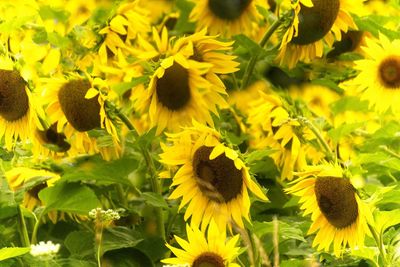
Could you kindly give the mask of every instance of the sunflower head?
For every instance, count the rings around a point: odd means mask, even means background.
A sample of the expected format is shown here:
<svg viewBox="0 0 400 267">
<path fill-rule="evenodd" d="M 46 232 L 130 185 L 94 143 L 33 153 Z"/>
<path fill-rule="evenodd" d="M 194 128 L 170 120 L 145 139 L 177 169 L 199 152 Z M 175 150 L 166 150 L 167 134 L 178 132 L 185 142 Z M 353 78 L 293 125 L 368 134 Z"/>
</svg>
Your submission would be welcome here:
<svg viewBox="0 0 400 267">
<path fill-rule="evenodd" d="M 253 0 L 238 0 L 234 1 L 230 0 L 209 0 L 208 2 L 208 6 L 210 10 L 213 14 L 221 19 L 230 21 L 235 20 L 240 17 L 247 7 L 252 1 Z"/>
<path fill-rule="evenodd" d="M 294 37 L 291 42 L 298 45 L 306 45 L 317 41 L 323 38 L 331 29 L 337 17 L 340 7 L 340 0 L 312 0 L 313 6 L 309 7 L 305 6 L 300 3 L 301 7 L 298 17 L 299 20 L 297 36 Z"/>
<path fill-rule="evenodd" d="M 315 193 L 319 208 L 330 224 L 339 229 L 347 227 L 356 221 L 358 214 L 358 205 L 355 196 L 355 189 L 351 183 L 346 179 L 335 177 L 317 177 L 315 184 Z"/>
<path fill-rule="evenodd" d="M 400 55 L 394 55 L 388 57 L 384 59 L 380 63 L 378 67 L 379 73 L 378 71 L 379 78 L 382 84 L 387 88 L 392 89 L 396 89 L 400 88 Z"/>
<path fill-rule="evenodd" d="M 242 171 L 236 168 L 233 159 L 228 158 L 224 153 L 213 159 L 210 159 L 210 155 L 213 150 L 213 147 L 201 146 L 195 152 L 193 158 L 193 167 L 196 181 L 201 192 L 212 200 L 219 203 L 226 203 L 237 197 L 242 191 L 243 182 Z"/>
<path fill-rule="evenodd" d="M 37 129 L 37 135 L 42 143 L 46 145 L 47 146 L 51 146 L 53 150 L 57 151 L 58 152 L 64 152 L 68 151 L 71 147 L 71 146 L 66 140 L 66 136 L 62 133 L 57 132 L 57 126 L 58 125 L 54 124 L 52 126 L 47 129 L 43 130 L 41 130 Z"/>
<path fill-rule="evenodd" d="M 97 98 L 93 98 L 89 99 L 85 98 L 86 93 L 91 87 L 90 83 L 85 80 L 71 80 L 60 88 L 58 92 L 58 98 L 61 108 L 67 119 L 70 124 L 78 131 L 83 132 L 88 131 L 101 126 L 100 121 L 100 105 Z"/>
<path fill-rule="evenodd" d="M 29 101 L 28 96 L 25 89 L 26 83 L 18 71 L 12 70 L 6 70 L 0 69 L 0 116 L 4 118 L 5 120 L 10 122 L 19 120 L 27 114 L 29 107 Z"/>
</svg>

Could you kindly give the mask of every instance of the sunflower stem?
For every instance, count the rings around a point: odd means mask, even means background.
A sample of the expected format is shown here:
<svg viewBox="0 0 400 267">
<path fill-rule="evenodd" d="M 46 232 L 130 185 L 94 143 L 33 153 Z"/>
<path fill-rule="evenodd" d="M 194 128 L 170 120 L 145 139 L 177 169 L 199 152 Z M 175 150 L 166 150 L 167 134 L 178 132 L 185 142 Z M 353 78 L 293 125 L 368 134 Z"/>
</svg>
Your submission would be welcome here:
<svg viewBox="0 0 400 267">
<path fill-rule="evenodd" d="M 400 155 L 390 149 L 385 145 L 382 145 L 378 147 L 380 148 L 387 153 L 394 157 L 398 159 L 400 159 Z"/>
<path fill-rule="evenodd" d="M 98 266 L 98 267 L 102 267 L 101 262 L 102 246 L 103 230 L 104 227 L 103 222 L 97 222 L 95 223 L 100 225 L 96 225 L 96 235 L 97 251 L 96 255 Z"/>
<path fill-rule="evenodd" d="M 327 155 L 328 160 L 332 161 L 332 160 L 336 159 L 335 155 L 323 137 L 319 130 L 311 121 L 304 117 L 299 117 L 297 118 L 299 122 L 310 129 L 314 134 L 317 138 L 322 149 L 324 149 L 325 153 L 326 157 Z"/>
<path fill-rule="evenodd" d="M 161 196 L 162 195 L 162 191 L 161 186 L 158 180 L 157 175 L 156 166 L 155 168 L 154 162 L 151 156 L 151 155 L 147 149 L 143 147 L 142 149 L 142 153 L 145 159 L 150 175 L 150 179 L 152 190 L 155 193 Z M 157 228 L 158 233 L 165 241 L 165 229 L 164 225 L 163 212 L 161 207 L 155 207 L 156 216 Z"/>
<path fill-rule="evenodd" d="M 371 232 L 377 246 L 379 250 L 381 258 L 382 258 L 382 267 L 383 267 L 387 266 L 386 255 L 386 251 L 383 242 L 382 236 L 377 233 L 375 228 L 368 224 L 369 229 Z"/>
<path fill-rule="evenodd" d="M 258 59 L 259 53 L 260 52 L 255 52 L 257 53 L 254 53 L 249 62 L 245 71 L 241 88 L 242 90 L 248 86 L 250 79 Z M 263 49 L 266 44 L 272 35 L 278 28 L 281 24 L 283 20 L 282 18 L 279 18 L 272 24 L 266 32 L 259 44 L 259 46 Z"/>
<path fill-rule="evenodd" d="M 24 217 L 22 213 L 21 206 L 19 205 L 17 205 L 18 218 L 19 222 L 19 231 L 21 238 L 22 245 L 25 247 L 30 247 L 30 243 L 26 225 Z"/>
<path fill-rule="evenodd" d="M 36 220 L 31 237 L 31 244 L 36 244 L 37 242 L 37 234 L 41 221 L 42 217 L 44 213 L 44 208 L 41 213 L 40 213 L 38 218 Z"/>
<path fill-rule="evenodd" d="M 125 193 L 121 184 L 116 184 L 116 189 L 119 201 L 121 202 L 125 209 L 126 208 L 128 207 L 128 202 L 125 196 Z"/>
</svg>

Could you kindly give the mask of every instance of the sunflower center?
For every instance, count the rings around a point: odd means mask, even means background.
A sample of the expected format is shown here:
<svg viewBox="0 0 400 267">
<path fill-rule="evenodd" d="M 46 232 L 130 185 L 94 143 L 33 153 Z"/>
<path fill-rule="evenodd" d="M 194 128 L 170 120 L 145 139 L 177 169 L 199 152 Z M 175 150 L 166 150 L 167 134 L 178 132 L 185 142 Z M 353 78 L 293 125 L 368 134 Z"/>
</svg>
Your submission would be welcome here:
<svg viewBox="0 0 400 267">
<path fill-rule="evenodd" d="M 188 102 L 189 102 L 190 98 L 189 75 L 188 70 L 183 67 L 178 63 L 174 62 L 170 68 L 166 69 L 164 74 L 162 78 L 158 79 L 157 83 L 156 88 L 157 95 L 159 102 L 169 109 L 173 111 L 177 111 L 185 107 Z"/>
<path fill-rule="evenodd" d="M 192 267 L 225 267 L 224 261 L 222 257 L 219 255 L 212 252 L 204 252 L 195 259 L 192 265 Z"/>
<path fill-rule="evenodd" d="M 29 101 L 28 96 L 25 90 L 25 83 L 24 79 L 20 76 L 19 72 L 12 70 L 4 70 L 0 69 L 0 116 L 4 118 L 7 121 L 12 122 L 22 118 L 27 114 L 29 107 Z"/>
<path fill-rule="evenodd" d="M 337 228 L 344 228 L 355 222 L 358 216 L 358 205 L 355 196 L 355 189 L 347 179 L 334 177 L 318 177 L 315 184 L 315 192 L 319 208 L 331 225 L 335 226 Z"/>
<path fill-rule="evenodd" d="M 392 56 L 383 60 L 379 66 L 379 75 L 380 79 L 385 86 L 385 87 L 393 89 L 396 89 L 400 87 L 400 57 L 398 56 Z"/>
<path fill-rule="evenodd" d="M 298 15 L 299 20 L 298 29 L 298 36 L 294 37 L 291 42 L 298 45 L 307 45 L 317 41 L 321 39 L 329 32 L 333 25 L 337 17 L 340 7 L 340 0 L 313 0 L 314 7 L 309 8 L 305 6 L 301 5 L 301 9 Z"/>
<path fill-rule="evenodd" d="M 65 152 L 69 150 L 71 146 L 66 140 L 66 136 L 62 133 L 57 132 L 57 127 L 54 123 L 51 127 L 43 131 L 38 131 L 38 134 L 42 142 L 46 144 L 54 145 L 56 146 L 55 148 L 57 152 Z"/>
<path fill-rule="evenodd" d="M 252 1 L 253 0 L 209 0 L 208 2 L 208 6 L 211 12 L 220 19 L 233 21 L 240 17 L 245 10 Z"/>
<path fill-rule="evenodd" d="M 193 161 L 193 166 L 196 177 L 197 184 L 202 192 L 204 194 L 210 199 L 218 203 L 227 202 L 237 197 L 241 193 L 243 184 L 242 171 L 236 168 L 233 161 L 226 157 L 224 153 L 212 160 L 208 159 L 213 149 L 213 147 L 200 146 L 194 154 Z"/>
<path fill-rule="evenodd" d="M 39 200 L 39 199 L 38 195 L 41 190 L 48 187 L 47 186 L 47 185 L 44 181 L 43 183 L 36 185 L 26 192 L 30 195 L 30 196 L 38 200 Z"/>
<path fill-rule="evenodd" d="M 85 80 L 72 80 L 66 84 L 60 89 L 58 93 L 58 97 L 62 110 L 66 117 L 68 121 L 77 131 L 82 132 L 88 131 L 98 127 L 100 127 L 100 105 L 96 96 L 90 99 L 86 99 L 85 96 L 87 92 L 91 87 L 90 83 Z"/>
</svg>

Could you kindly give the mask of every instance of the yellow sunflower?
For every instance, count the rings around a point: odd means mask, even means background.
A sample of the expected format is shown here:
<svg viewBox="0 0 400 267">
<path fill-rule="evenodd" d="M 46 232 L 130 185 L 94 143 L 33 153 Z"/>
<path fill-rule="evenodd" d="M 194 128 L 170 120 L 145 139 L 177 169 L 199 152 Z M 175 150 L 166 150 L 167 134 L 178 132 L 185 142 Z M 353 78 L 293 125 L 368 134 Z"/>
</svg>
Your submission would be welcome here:
<svg viewBox="0 0 400 267">
<path fill-rule="evenodd" d="M 27 83 L 18 70 L 13 69 L 14 63 L 8 57 L 2 57 L 0 60 L 0 93 L 1 97 L 0 106 L 0 140 L 3 140 L 6 150 L 12 150 L 18 140 L 24 143 L 29 140 L 35 127 L 41 128 L 41 126 L 37 116 L 38 106 L 33 98 Z"/>
<path fill-rule="evenodd" d="M 27 183 L 32 183 L 29 189 L 25 192 L 22 205 L 29 210 L 33 211 L 35 207 L 41 206 L 43 205 L 38 196 L 38 193 L 43 189 L 55 185 L 53 184 L 61 178 L 58 174 L 46 170 L 40 169 L 36 169 L 25 167 L 15 167 L 10 170 L 5 172 L 4 175 L 9 185 L 11 190 L 16 191 L 22 188 L 27 186 Z M 54 223 L 57 219 L 57 212 L 49 212 L 49 217 Z M 35 179 L 39 179 L 37 183 L 34 183 Z"/>
<path fill-rule="evenodd" d="M 366 40 L 367 46 L 363 47 L 362 48 L 366 55 L 365 59 L 355 61 L 355 69 L 360 71 L 357 77 L 353 80 L 352 84 L 356 85 L 361 93 L 361 99 L 369 101 L 370 105 L 375 107 L 376 111 L 382 113 L 390 109 L 396 114 L 400 109 L 399 103 L 400 99 L 400 40 L 395 40 L 391 42 L 387 37 L 380 33 L 379 40 L 368 39 Z"/>
<path fill-rule="evenodd" d="M 267 1 L 257 0 L 234 1 L 228 0 L 190 0 L 196 4 L 190 14 L 190 20 L 196 23 L 197 32 L 198 31 L 207 27 L 210 34 L 220 34 L 227 37 L 242 33 L 251 36 L 258 27 L 258 23 L 262 20 L 262 16 L 257 9 L 257 6 L 267 8 Z"/>
<path fill-rule="evenodd" d="M 65 134 L 66 138 L 74 149 L 67 152 L 72 156 L 76 156 L 72 152 L 88 154 L 101 153 L 104 159 L 108 160 L 119 156 L 121 152 L 117 130 L 112 121 L 107 115 L 105 109 L 106 94 L 107 86 L 104 81 L 98 78 L 85 78 L 77 76 L 67 80 L 63 78 L 58 79 L 55 77 L 49 80 L 45 80 L 44 91 L 44 101 L 48 104 L 46 110 L 51 124 L 57 124 L 56 132 Z M 101 146 L 96 138 L 91 136 L 89 131 L 101 128 L 105 130 L 104 138 L 109 137 L 111 142 L 106 146 Z"/>
<path fill-rule="evenodd" d="M 251 178 L 248 168 L 240 158 L 238 152 L 222 144 L 220 134 L 215 130 L 195 122 L 192 127 L 186 127 L 181 132 L 174 134 L 168 134 L 168 144 L 162 144 L 163 153 L 159 155 L 163 164 L 180 167 L 173 177 L 173 182 L 171 186 L 177 186 L 168 198 L 173 199 L 182 198 L 179 209 L 188 204 L 184 217 L 186 221 L 191 217 L 191 223 L 196 227 L 201 224 L 203 230 L 213 218 L 221 229 L 225 229 L 227 224 L 230 229 L 233 221 L 240 227 L 244 227 L 242 217 L 249 221 L 250 200 L 248 190 L 252 192 L 259 198 L 266 201 L 266 197 L 258 185 Z M 169 172 L 162 172 L 159 177 L 166 178 L 171 177 Z"/>
<path fill-rule="evenodd" d="M 286 192 L 299 196 L 301 205 L 300 209 L 304 210 L 303 216 L 311 214 L 312 224 L 307 234 L 312 234 L 317 232 L 312 245 L 319 250 L 329 251 L 332 243 L 335 256 L 340 256 L 347 245 L 349 248 L 363 247 L 365 235 L 370 233 L 367 223 L 373 223 L 370 207 L 359 198 L 355 189 L 349 180 L 343 177 L 343 171 L 340 167 L 326 164 L 312 167 L 308 170 L 299 174 L 300 178 L 292 183 L 292 186 L 286 189 Z"/>
<path fill-rule="evenodd" d="M 164 27 L 160 36 L 154 28 L 153 31 L 153 41 L 155 46 L 143 39 L 138 41 L 145 50 L 140 57 L 144 59 L 152 59 L 156 66 L 154 71 L 151 75 L 149 82 L 146 89 L 134 88 L 132 95 L 132 99 L 134 103 L 135 109 L 144 114 L 148 111 L 151 127 L 157 126 L 157 134 L 161 133 L 165 128 L 171 131 L 177 131 L 182 126 L 190 125 L 193 118 L 202 123 L 207 123 L 213 125 L 212 117 L 210 111 L 218 116 L 217 107 L 227 105 L 223 96 L 226 94 L 224 85 L 216 74 L 209 70 L 213 68 L 218 72 L 223 71 L 218 66 L 220 58 L 213 60 L 214 64 L 207 62 L 200 62 L 193 59 L 194 52 L 193 43 L 185 38 L 181 38 L 171 45 L 172 39 L 168 39 L 168 31 Z M 227 70 L 231 69 L 228 64 Z"/>
<path fill-rule="evenodd" d="M 287 64 L 290 68 L 294 67 L 299 60 L 309 63 L 313 59 L 317 57 L 322 57 L 324 48 L 323 47 L 324 41 L 331 48 L 335 38 L 341 41 L 342 32 L 347 32 L 349 28 L 356 29 L 356 26 L 349 12 L 358 8 L 354 0 L 297 0 L 290 5 L 294 11 L 294 17 L 291 25 L 283 35 L 278 56 L 277 58 L 281 64 Z"/>
<path fill-rule="evenodd" d="M 174 236 L 176 240 L 182 249 L 176 248 L 167 243 L 166 246 L 173 252 L 176 257 L 164 259 L 161 261 L 164 263 L 177 265 L 199 267 L 203 266 L 222 267 L 238 267 L 240 266 L 232 261 L 239 255 L 240 248 L 235 246 L 239 240 L 239 234 L 229 239 L 227 239 L 225 231 L 220 231 L 215 223 L 212 219 L 207 231 L 207 236 L 197 228 L 186 225 L 186 229 L 188 241 L 185 240 L 177 236 Z"/>
</svg>

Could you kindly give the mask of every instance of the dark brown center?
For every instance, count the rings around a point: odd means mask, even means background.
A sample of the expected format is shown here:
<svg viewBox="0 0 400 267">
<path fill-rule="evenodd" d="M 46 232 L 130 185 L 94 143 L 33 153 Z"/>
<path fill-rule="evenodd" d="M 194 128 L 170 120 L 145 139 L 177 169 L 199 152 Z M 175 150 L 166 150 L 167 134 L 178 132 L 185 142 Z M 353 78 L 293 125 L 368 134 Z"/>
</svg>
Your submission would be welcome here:
<svg viewBox="0 0 400 267">
<path fill-rule="evenodd" d="M 235 198 L 241 193 L 243 184 L 242 171 L 236 168 L 233 161 L 226 157 L 224 153 L 212 160 L 208 159 L 213 149 L 213 147 L 200 146 L 194 154 L 193 161 L 193 165 L 196 181 L 202 193 L 212 200 L 219 203 L 226 202 L 226 203 Z"/>
<path fill-rule="evenodd" d="M 100 127 L 100 105 L 97 97 L 86 99 L 85 96 L 88 90 L 91 86 L 89 82 L 85 80 L 71 80 L 61 88 L 58 93 L 58 97 L 62 110 L 66 117 L 68 121 L 77 131 L 82 132 L 88 131 L 98 127 Z"/>
<path fill-rule="evenodd" d="M 204 252 L 195 259 L 192 265 L 192 267 L 225 267 L 224 261 L 222 257 L 219 255 L 212 252 Z"/>
<path fill-rule="evenodd" d="M 44 182 L 42 183 L 41 183 L 37 185 L 36 185 L 26 192 L 29 194 L 29 195 L 37 200 L 39 200 L 38 193 L 39 195 L 39 193 L 42 189 L 47 188 L 47 184 Z"/>
<path fill-rule="evenodd" d="M 189 75 L 188 70 L 184 68 L 178 63 L 174 62 L 170 68 L 166 69 L 164 75 L 157 81 L 156 90 L 158 99 L 160 103 L 169 109 L 173 111 L 177 111 L 185 107 L 189 101 L 191 96 L 190 92 L 189 81 Z"/>
<path fill-rule="evenodd" d="M 69 150 L 71 146 L 66 140 L 66 136 L 62 133 L 57 132 L 57 127 L 54 123 L 51 127 L 46 130 L 42 131 L 38 130 L 38 134 L 42 142 L 50 149 L 59 152 L 65 152 Z"/>
<path fill-rule="evenodd" d="M 20 119 L 26 115 L 28 111 L 29 107 L 29 100 L 26 91 L 25 87 L 26 83 L 17 70 L 4 70 L 0 69 L 0 116 L 7 121 L 12 122 Z"/>
<path fill-rule="evenodd" d="M 321 39 L 329 32 L 337 17 L 340 7 L 340 0 L 313 0 L 314 7 L 309 8 L 305 6 L 301 5 L 301 9 L 298 15 L 299 20 L 298 29 L 298 36 L 294 37 L 291 42 L 298 45 L 307 45 L 317 41 Z"/>
<path fill-rule="evenodd" d="M 391 56 L 383 60 L 379 66 L 379 78 L 386 88 L 395 89 L 399 89 L 400 87 L 400 57 L 398 56 Z"/>
<path fill-rule="evenodd" d="M 208 2 L 208 6 L 211 12 L 216 16 L 221 19 L 231 21 L 235 20 L 241 16 L 248 6 L 252 1 L 253 0 L 209 0 Z"/>
<path fill-rule="evenodd" d="M 315 188 L 314 188 L 318 204 L 321 211 L 330 224 L 339 229 L 349 226 L 356 221 L 358 214 L 358 205 L 355 196 L 355 189 L 347 179 L 334 177 L 318 177 L 315 184 Z"/>
</svg>

